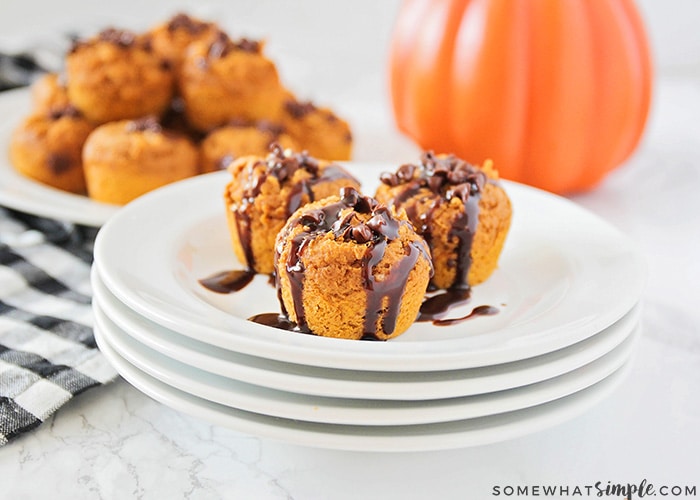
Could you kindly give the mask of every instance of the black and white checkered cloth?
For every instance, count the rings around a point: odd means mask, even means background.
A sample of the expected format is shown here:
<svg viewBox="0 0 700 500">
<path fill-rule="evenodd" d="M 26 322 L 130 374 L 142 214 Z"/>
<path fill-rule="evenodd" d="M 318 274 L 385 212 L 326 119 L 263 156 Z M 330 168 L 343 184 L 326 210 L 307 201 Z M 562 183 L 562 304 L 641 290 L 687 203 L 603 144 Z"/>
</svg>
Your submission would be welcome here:
<svg viewBox="0 0 700 500">
<path fill-rule="evenodd" d="M 92 247 L 96 230 L 62 223 L 0 208 L 0 446 L 41 424 L 72 397 L 88 389 L 107 383 L 115 378 L 115 372 L 96 347 L 92 329 L 91 296 L 89 274 L 92 258 Z"/>
<path fill-rule="evenodd" d="M 62 70 L 65 53 L 71 45 L 79 36 L 73 33 L 69 33 L 64 35 L 53 37 L 49 40 L 43 41 L 38 41 L 26 50 L 15 50 L 6 52 L 0 51 L 0 91 L 26 86 L 31 84 L 38 76 L 47 71 L 57 72 Z"/>
<path fill-rule="evenodd" d="M 24 433 L 37 427 L 73 397 L 90 388 L 96 387 L 114 380 L 117 374 L 97 349 L 92 329 L 91 294 L 89 273 L 96 230 L 21 213 L 4 208 L 0 197 L 0 447 Z M 44 71 L 39 59 L 26 54 L 5 55 L 0 53 L 0 90 L 27 85 Z"/>
</svg>

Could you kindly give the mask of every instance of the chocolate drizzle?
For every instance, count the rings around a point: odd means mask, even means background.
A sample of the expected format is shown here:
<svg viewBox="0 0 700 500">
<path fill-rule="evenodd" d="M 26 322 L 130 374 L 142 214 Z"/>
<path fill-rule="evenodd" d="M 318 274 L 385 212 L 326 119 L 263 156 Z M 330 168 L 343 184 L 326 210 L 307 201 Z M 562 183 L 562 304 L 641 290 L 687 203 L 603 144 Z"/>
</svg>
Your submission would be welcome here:
<svg viewBox="0 0 700 500">
<path fill-rule="evenodd" d="M 431 322 L 437 326 L 449 326 L 460 323 L 467 320 L 480 316 L 493 315 L 498 313 L 499 309 L 493 306 L 487 305 L 482 305 L 474 308 L 471 312 L 464 316 L 456 318 L 439 319 L 435 319 Z"/>
<path fill-rule="evenodd" d="M 271 152 L 266 159 L 249 164 L 241 203 L 232 207 L 236 221 L 240 242 L 246 258 L 246 266 L 251 269 L 255 267 L 255 261 L 252 250 L 252 216 L 255 200 L 261 193 L 262 186 L 270 176 L 276 178 L 280 185 L 290 185 L 285 203 L 285 220 L 305 203 L 314 201 L 314 193 L 313 188 L 315 184 L 345 178 L 352 182 L 356 182 L 351 176 L 340 167 L 332 164 L 322 169 L 317 161 L 305 152 L 299 153 L 293 153 L 289 150 L 285 151 L 278 143 L 273 143 L 270 147 Z M 306 171 L 309 175 L 298 181 L 293 181 L 295 174 L 298 170 Z"/>
<path fill-rule="evenodd" d="M 381 317 L 381 331 L 389 335 L 394 331 L 408 274 L 422 254 L 429 263 L 427 251 L 418 241 L 407 243 L 404 248 L 404 256 L 381 281 L 377 279 L 374 272 L 375 268 L 383 259 L 389 242 L 398 239 L 400 226 L 409 222 L 396 219 L 387 208 L 371 198 L 362 196 L 353 187 L 341 188 L 339 201 L 304 212 L 287 223 L 285 231 L 278 240 L 275 262 L 280 267 L 280 257 L 288 244 L 289 250 L 284 267 L 289 283 L 296 322 L 296 331 L 309 332 L 303 300 L 304 281 L 306 272 L 303 256 L 309 244 L 314 240 L 330 233 L 335 239 L 365 246 L 366 250 L 359 264 L 362 270 L 363 284 L 367 296 L 366 311 L 363 326 L 365 339 L 378 339 L 377 325 Z M 280 270 L 277 266 L 276 271 L 278 296 L 284 317 L 290 318 L 281 296 Z M 290 234 L 300 226 L 304 228 L 290 238 Z"/>
<path fill-rule="evenodd" d="M 219 272 L 200 280 L 199 283 L 206 288 L 214 292 L 224 294 L 236 292 L 241 290 L 251 282 L 256 273 L 250 270 L 233 270 Z"/>
<path fill-rule="evenodd" d="M 469 288 L 455 288 L 449 289 L 430 297 L 426 298 L 421 306 L 417 321 L 421 322 L 434 321 L 438 320 L 447 312 L 452 308 L 468 303 L 471 298 L 471 292 Z"/>
<path fill-rule="evenodd" d="M 451 308 L 469 301 L 469 289 L 468 276 L 471 263 L 471 249 L 479 215 L 479 202 L 483 188 L 488 179 L 483 171 L 465 161 L 459 159 L 453 155 L 439 157 L 430 152 L 425 152 L 421 158 L 420 165 L 406 164 L 399 167 L 395 173 L 383 173 L 379 179 L 395 191 L 391 202 L 397 209 L 404 207 L 417 232 L 422 235 L 433 252 L 435 246 L 434 235 L 432 234 L 433 220 L 438 209 L 455 198 L 460 200 L 464 209 L 452 219 L 447 238 L 456 243 L 455 256 L 447 264 L 455 268 L 455 279 L 449 289 L 426 300 L 421 308 L 420 321 L 435 321 L 437 317 Z"/>
</svg>

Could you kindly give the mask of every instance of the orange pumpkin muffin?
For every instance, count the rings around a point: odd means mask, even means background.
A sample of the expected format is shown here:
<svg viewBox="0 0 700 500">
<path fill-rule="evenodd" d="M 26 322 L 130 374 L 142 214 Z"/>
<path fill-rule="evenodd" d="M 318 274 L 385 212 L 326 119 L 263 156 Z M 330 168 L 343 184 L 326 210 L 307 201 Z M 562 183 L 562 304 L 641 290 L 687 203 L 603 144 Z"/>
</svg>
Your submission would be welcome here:
<svg viewBox="0 0 700 500">
<path fill-rule="evenodd" d="M 64 109 L 70 105 L 66 87 L 63 77 L 56 73 L 46 73 L 37 79 L 32 85 L 31 89 L 32 105 L 34 112 L 39 113 L 49 113 L 53 110 L 57 110 Z"/>
<path fill-rule="evenodd" d="M 275 238 L 291 214 L 304 204 L 336 194 L 342 187 L 351 186 L 359 189 L 359 182 L 339 165 L 316 159 L 305 153 L 296 153 L 275 144 L 268 156 L 244 156 L 234 161 L 228 168 L 233 178 L 226 187 L 224 195 L 228 225 L 231 233 L 234 252 L 240 261 L 250 270 L 270 275 L 274 270 L 274 258 Z"/>
<path fill-rule="evenodd" d="M 174 77 L 170 64 L 155 53 L 147 39 L 137 37 L 134 33 L 125 30 L 107 29 L 91 39 L 77 42 L 66 56 L 66 70 L 68 95 L 70 100 L 88 119 L 97 123 L 127 119 L 139 118 L 148 115 L 161 115 L 170 104 L 174 88 Z"/>
<path fill-rule="evenodd" d="M 429 250 L 424 240 L 415 231 L 403 212 L 397 214 L 373 199 L 361 196 L 354 188 L 343 188 L 339 195 L 303 206 L 291 216 L 277 238 L 275 258 L 276 283 L 283 313 L 300 330 L 322 336 L 357 340 L 364 338 L 386 340 L 402 334 L 416 320 L 432 271 Z"/>
<path fill-rule="evenodd" d="M 437 156 L 429 152 L 424 154 L 419 164 L 404 164 L 395 173 L 382 173 L 381 184 L 374 195 L 379 201 L 405 211 L 417 230 L 429 244 L 435 270 L 430 285 L 440 289 L 467 289 L 486 280 L 496 268 L 510 225 L 512 214 L 511 203 L 506 193 L 497 181 L 498 175 L 489 160 L 480 168 L 470 164 L 452 155 Z"/>
<path fill-rule="evenodd" d="M 217 128 L 207 135 L 200 145 L 201 159 L 201 167 L 204 172 L 210 172 L 226 168 L 230 162 L 241 156 L 254 155 L 265 156 L 273 143 L 277 143 L 284 149 L 299 150 L 298 145 L 284 130 L 281 126 L 265 121 L 255 123 L 247 123 L 241 122 L 233 123 Z"/>
<path fill-rule="evenodd" d="M 54 108 L 50 112 L 34 114 L 28 117 L 14 130 L 10 142 L 10 159 L 14 168 L 23 175 L 56 188 L 78 194 L 84 194 L 86 187 L 81 156 L 83 145 L 94 126 L 89 122 L 73 107 L 66 106 L 62 108 Z"/>
<path fill-rule="evenodd" d="M 195 41 L 209 38 L 217 33 L 219 29 L 215 23 L 204 21 L 183 13 L 178 13 L 167 21 L 158 25 L 149 31 L 146 36 L 150 37 L 150 43 L 155 53 L 171 64 L 177 74 L 188 46 Z"/>
<path fill-rule="evenodd" d="M 289 134 L 293 138 L 306 150 L 315 157 L 330 160 L 341 161 L 350 159 L 352 151 L 352 136 L 349 124 L 340 118 L 331 109 L 315 106 L 311 101 L 302 102 L 289 97 L 283 104 L 281 122 Z"/>
<path fill-rule="evenodd" d="M 222 31 L 212 38 L 192 43 L 188 49 L 181 67 L 179 82 L 179 90 L 185 102 L 185 110 L 188 120 L 195 128 L 207 132 L 234 119 L 253 121 L 272 119 L 277 115 L 284 92 L 274 63 L 263 54 L 263 46 L 261 42 L 244 39 L 234 42 Z"/>
<path fill-rule="evenodd" d="M 139 196 L 166 184 L 198 174 L 198 150 L 186 136 L 162 128 L 155 118 L 151 117 L 137 120 L 127 120 L 112 122 L 100 126 L 88 137 L 83 150 L 83 159 L 88 195 L 98 201 L 121 205 L 127 203 Z"/>
</svg>

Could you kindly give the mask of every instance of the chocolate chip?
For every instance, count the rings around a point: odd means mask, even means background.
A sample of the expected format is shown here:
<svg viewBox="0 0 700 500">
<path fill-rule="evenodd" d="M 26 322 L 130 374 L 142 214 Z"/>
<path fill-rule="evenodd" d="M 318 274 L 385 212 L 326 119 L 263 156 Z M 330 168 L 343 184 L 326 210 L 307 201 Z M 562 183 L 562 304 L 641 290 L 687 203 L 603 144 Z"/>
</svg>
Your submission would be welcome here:
<svg viewBox="0 0 700 500">
<path fill-rule="evenodd" d="M 396 172 L 398 179 L 404 182 L 412 179 L 416 168 L 416 166 L 411 164 L 404 164 L 399 167 Z"/>
<path fill-rule="evenodd" d="M 364 224 L 360 224 L 353 227 L 351 231 L 351 238 L 358 243 L 362 244 L 371 241 L 373 238 L 373 232 L 368 225 Z"/>
<path fill-rule="evenodd" d="M 307 115 L 313 112 L 317 109 L 313 103 L 309 101 L 303 102 L 298 101 L 291 99 L 293 100 L 287 100 L 284 104 L 285 109 L 289 115 L 296 119 L 301 119 Z"/>
<path fill-rule="evenodd" d="M 393 173 L 389 172 L 383 172 L 380 176 L 380 181 L 385 184 L 391 187 L 395 187 L 399 184 L 399 180 L 397 175 Z"/>
<path fill-rule="evenodd" d="M 325 214 L 323 210 L 311 210 L 301 215 L 300 219 L 300 223 L 305 226 L 309 227 L 313 229 L 321 225 L 325 218 Z"/>
<path fill-rule="evenodd" d="M 351 187 L 345 187 L 340 189 L 340 194 L 341 200 L 346 206 L 351 207 L 355 207 L 361 197 L 359 192 L 355 188 Z"/>
</svg>

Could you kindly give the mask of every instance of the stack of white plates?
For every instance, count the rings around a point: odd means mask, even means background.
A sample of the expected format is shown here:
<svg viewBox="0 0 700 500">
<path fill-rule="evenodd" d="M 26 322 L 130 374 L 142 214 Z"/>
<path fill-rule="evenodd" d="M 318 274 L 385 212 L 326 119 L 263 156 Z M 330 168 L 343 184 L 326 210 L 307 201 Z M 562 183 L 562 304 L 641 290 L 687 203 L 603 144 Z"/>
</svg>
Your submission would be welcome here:
<svg viewBox="0 0 700 500">
<path fill-rule="evenodd" d="M 645 281 L 645 265 L 633 244 L 615 228 L 567 200 L 519 184 L 503 182 L 514 206 L 513 224 L 498 269 L 487 282 L 474 288 L 470 304 L 452 312 L 461 317 L 478 305 L 496 306 L 500 312 L 446 327 L 417 322 L 405 334 L 386 342 L 331 339 L 281 330 L 246 320 L 257 313 L 280 312 L 275 291 L 267 276 L 258 276 L 240 292 L 219 295 L 204 288 L 198 281 L 217 272 L 241 267 L 232 252 L 221 196 L 229 174 L 222 172 L 185 180 L 150 193 L 123 208 L 102 227 L 96 242 L 93 272 L 95 335 L 100 348 L 127 382 L 169 407 L 245 433 L 305 445 L 347 450 L 412 451 L 464 447 L 508 439 L 552 426 L 585 411 L 610 393 L 625 375 L 639 328 L 640 301 Z M 379 173 L 390 166 L 348 164 L 368 194 L 374 191 Z"/>
</svg>

